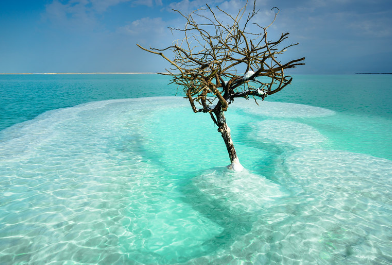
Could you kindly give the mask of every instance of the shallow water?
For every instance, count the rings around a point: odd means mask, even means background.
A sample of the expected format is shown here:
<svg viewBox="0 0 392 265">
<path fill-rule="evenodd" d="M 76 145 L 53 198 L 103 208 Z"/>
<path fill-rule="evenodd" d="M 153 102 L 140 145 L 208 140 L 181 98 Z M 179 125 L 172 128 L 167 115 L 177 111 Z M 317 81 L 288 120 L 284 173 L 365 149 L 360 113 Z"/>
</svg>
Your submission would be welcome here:
<svg viewBox="0 0 392 265">
<path fill-rule="evenodd" d="M 1 132 L 0 153 L 0 261 L 4 264 L 88 264 L 264 264 L 387 264 L 392 262 L 392 166 L 390 146 L 392 121 L 384 117 L 368 118 L 352 113 L 338 112 L 323 108 L 290 103 L 262 102 L 259 107 L 251 101 L 239 102 L 226 114 L 240 160 L 246 170 L 239 173 L 228 172 L 225 167 L 229 161 L 222 139 L 208 116 L 193 113 L 185 100 L 178 97 L 152 98 L 100 101 L 47 112 L 32 120 L 9 127 Z M 374 132 L 373 138 L 368 138 L 364 132 Z M 372 139 L 372 143 L 366 144 L 366 139 Z"/>
</svg>

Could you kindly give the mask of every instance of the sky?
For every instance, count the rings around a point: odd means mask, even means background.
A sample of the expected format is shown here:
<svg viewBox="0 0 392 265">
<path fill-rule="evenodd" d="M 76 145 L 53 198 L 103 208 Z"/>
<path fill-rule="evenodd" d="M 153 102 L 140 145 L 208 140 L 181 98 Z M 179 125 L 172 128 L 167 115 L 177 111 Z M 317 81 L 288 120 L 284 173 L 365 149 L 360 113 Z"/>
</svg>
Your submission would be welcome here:
<svg viewBox="0 0 392 265">
<path fill-rule="evenodd" d="M 183 28 L 185 24 L 184 19 L 172 9 L 176 9 L 186 14 L 205 5 L 207 1 L 210 6 L 218 6 L 232 13 L 244 5 L 245 0 L 82 0 L 0 0 L 0 73 L 96 72 L 163 72 L 168 65 L 161 57 L 143 51 L 136 46 L 137 43 L 147 47 L 163 48 L 169 46 L 178 36 L 173 35 L 168 27 Z M 274 15 L 273 7 L 278 7 L 280 11 L 275 22 L 269 29 L 270 36 L 277 36 L 285 32 L 290 33 L 287 43 L 299 43 L 299 45 L 289 49 L 285 58 L 295 58 L 306 57 L 305 66 L 300 66 L 290 71 L 299 74 L 352 74 L 360 72 L 392 72 L 392 0 L 257 0 L 259 12 L 255 20 L 266 25 L 270 23 Z"/>
</svg>

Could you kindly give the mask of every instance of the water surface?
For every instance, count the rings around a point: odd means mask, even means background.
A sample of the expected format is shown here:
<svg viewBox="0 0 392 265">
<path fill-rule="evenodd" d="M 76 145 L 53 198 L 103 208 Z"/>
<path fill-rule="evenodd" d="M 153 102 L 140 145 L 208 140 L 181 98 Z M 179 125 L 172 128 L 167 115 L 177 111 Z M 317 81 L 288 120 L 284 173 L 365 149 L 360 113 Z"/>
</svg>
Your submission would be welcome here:
<svg viewBox="0 0 392 265">
<path fill-rule="evenodd" d="M 322 77 L 300 76 L 292 87 L 271 101 L 256 104 L 252 101 L 238 100 L 226 114 L 240 160 L 246 170 L 240 173 L 227 171 L 228 158 L 223 141 L 208 115 L 193 113 L 185 100 L 180 97 L 162 97 L 176 91 L 164 85 L 167 79 L 152 75 L 144 76 L 57 76 L 53 77 L 35 76 L 2 76 L 1 85 L 14 93 L 7 102 L 14 106 L 1 113 L 7 117 L 0 134 L 0 260 L 2 264 L 176 264 L 358 264 L 387 264 L 392 262 L 392 156 L 391 152 L 392 122 L 388 108 L 381 103 L 388 100 L 387 83 L 371 101 L 363 93 L 361 100 L 353 100 L 351 87 L 335 87 L 339 84 L 355 84 L 359 92 L 366 89 L 360 85 L 379 84 L 365 75 L 360 83 L 355 76 Z M 330 90 L 345 91 L 339 98 L 327 93 L 325 87 Z M 8 86 L 20 82 L 19 93 Z M 43 93 L 31 92 L 29 101 L 29 88 Z M 326 100 L 316 101 L 319 96 Z"/>
</svg>

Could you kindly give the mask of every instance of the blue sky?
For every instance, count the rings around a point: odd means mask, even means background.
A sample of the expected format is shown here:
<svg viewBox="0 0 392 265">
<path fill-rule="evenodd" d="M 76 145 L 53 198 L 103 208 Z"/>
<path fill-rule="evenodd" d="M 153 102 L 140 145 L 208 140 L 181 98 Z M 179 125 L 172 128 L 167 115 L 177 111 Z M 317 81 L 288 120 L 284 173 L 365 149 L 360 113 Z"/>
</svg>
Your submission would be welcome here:
<svg viewBox="0 0 392 265">
<path fill-rule="evenodd" d="M 0 0 L 0 73 L 31 72 L 162 72 L 167 65 L 162 58 L 147 53 L 139 49 L 135 43 L 155 47 L 167 47 L 175 37 L 167 27 L 183 27 L 185 21 L 171 9 L 176 8 L 186 13 L 202 6 L 207 2 L 212 6 L 218 5 L 232 12 L 245 3 L 241 0 L 176 0 L 24 0 Z M 262 23 L 268 23 L 274 14 L 270 9 L 275 6 L 279 7 L 280 13 L 274 25 L 269 29 L 270 35 L 290 32 L 289 42 L 299 42 L 299 45 L 287 51 L 289 57 L 306 57 L 306 65 L 293 70 L 292 73 L 311 74 L 349 74 L 359 72 L 392 72 L 392 0 L 258 0 L 257 5 L 260 10 L 258 21 Z"/>
</svg>

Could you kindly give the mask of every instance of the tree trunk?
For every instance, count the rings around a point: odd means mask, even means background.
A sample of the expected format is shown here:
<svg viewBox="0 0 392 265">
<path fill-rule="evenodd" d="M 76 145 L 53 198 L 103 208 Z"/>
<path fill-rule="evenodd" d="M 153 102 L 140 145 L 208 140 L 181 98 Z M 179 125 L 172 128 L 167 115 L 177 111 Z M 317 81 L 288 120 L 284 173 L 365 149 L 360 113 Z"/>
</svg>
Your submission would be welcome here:
<svg viewBox="0 0 392 265">
<path fill-rule="evenodd" d="M 235 171 L 239 171 L 243 170 L 243 166 L 240 164 L 231 136 L 230 132 L 230 128 L 228 127 L 224 116 L 224 113 L 221 109 L 217 115 L 217 123 L 219 127 L 218 130 L 221 134 L 222 137 L 224 141 L 230 158 L 231 164 L 227 167 Z"/>
</svg>

